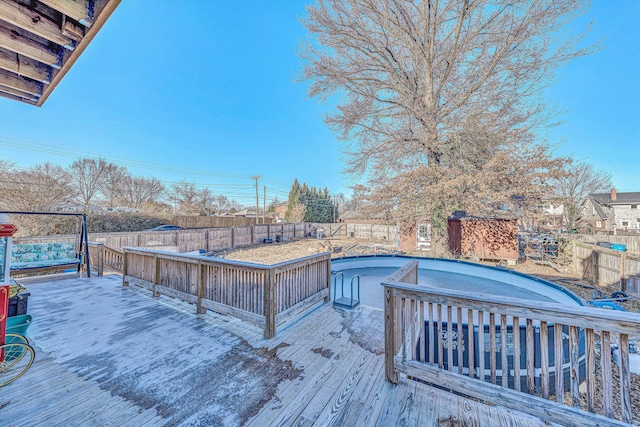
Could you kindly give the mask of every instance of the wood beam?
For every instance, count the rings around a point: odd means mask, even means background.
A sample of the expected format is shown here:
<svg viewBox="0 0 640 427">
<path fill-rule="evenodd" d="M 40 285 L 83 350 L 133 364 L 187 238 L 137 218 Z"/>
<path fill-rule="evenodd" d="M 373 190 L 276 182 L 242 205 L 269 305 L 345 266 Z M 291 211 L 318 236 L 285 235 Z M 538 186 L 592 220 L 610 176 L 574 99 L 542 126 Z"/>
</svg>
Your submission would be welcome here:
<svg viewBox="0 0 640 427">
<path fill-rule="evenodd" d="M 79 57 L 96 35 L 120 3 L 122 0 L 108 0 L 102 10 L 97 10 L 95 21 L 91 28 L 88 29 L 85 36 L 79 45 L 77 49 L 74 50 L 64 62 L 64 67 L 58 72 L 54 74 L 51 84 L 45 87 L 42 96 L 36 106 L 42 106 L 42 105 L 60 81 Z"/>
<path fill-rule="evenodd" d="M 19 98 L 25 100 L 29 100 L 35 102 L 39 101 L 39 96 L 38 96 L 21 91 L 15 89 L 4 85 L 0 83 L 0 92 L 4 92 L 5 93 Z"/>
<path fill-rule="evenodd" d="M 22 76 L 47 84 L 51 83 L 51 75 L 52 71 L 50 67 L 39 62 L 2 48 L 0 48 L 0 68 L 16 74 Z"/>
<path fill-rule="evenodd" d="M 41 44 L 25 36 L 21 35 L 19 31 L 15 31 L 6 25 L 2 25 L 2 21 L 0 21 L 0 47 L 19 54 L 55 68 L 60 68 L 61 64 L 57 54 Z"/>
<path fill-rule="evenodd" d="M 90 27 L 93 23 L 93 6 L 90 7 L 88 0 L 40 0 L 40 2 L 52 8 L 73 19 L 86 27 Z"/>
<path fill-rule="evenodd" d="M 76 42 L 67 37 L 62 34 L 62 29 L 57 25 L 37 12 L 29 9 L 10 0 L 0 0 L 0 16 L 4 20 L 16 26 L 39 36 L 65 48 L 71 50 L 75 49 Z"/>
<path fill-rule="evenodd" d="M 0 96 L 16 101 L 25 103 L 33 105 L 37 105 L 37 103 L 33 100 L 14 95 L 3 91 L 0 88 Z"/>
<path fill-rule="evenodd" d="M 23 77 L 18 76 L 12 73 L 0 69 L 0 85 L 1 85 L 33 95 L 40 97 L 43 92 L 43 87 L 42 83 L 37 82 L 29 80 Z"/>
</svg>

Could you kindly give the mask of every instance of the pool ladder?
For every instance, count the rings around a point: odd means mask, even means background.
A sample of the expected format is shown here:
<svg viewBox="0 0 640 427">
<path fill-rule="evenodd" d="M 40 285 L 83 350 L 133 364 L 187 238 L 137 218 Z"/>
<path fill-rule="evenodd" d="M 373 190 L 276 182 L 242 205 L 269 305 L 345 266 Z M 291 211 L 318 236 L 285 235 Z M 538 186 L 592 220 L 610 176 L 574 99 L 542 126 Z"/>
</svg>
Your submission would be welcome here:
<svg viewBox="0 0 640 427">
<path fill-rule="evenodd" d="M 338 272 L 334 277 L 334 300 L 333 302 L 334 306 L 337 306 L 349 308 L 353 308 L 360 303 L 360 279 L 359 275 L 355 275 L 351 278 L 350 289 L 350 297 L 346 297 L 344 294 L 344 272 Z M 337 288 L 337 280 L 339 276 L 341 279 L 341 290 L 340 297 L 338 297 Z M 354 280 L 356 280 L 357 297 L 358 298 L 354 298 Z"/>
</svg>

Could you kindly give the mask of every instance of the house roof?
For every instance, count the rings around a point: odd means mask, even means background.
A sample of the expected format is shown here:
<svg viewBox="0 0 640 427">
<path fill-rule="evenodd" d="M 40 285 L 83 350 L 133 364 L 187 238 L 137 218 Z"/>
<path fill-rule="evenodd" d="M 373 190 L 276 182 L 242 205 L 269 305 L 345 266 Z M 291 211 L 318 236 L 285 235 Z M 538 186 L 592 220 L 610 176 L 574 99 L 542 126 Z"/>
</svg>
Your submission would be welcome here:
<svg viewBox="0 0 640 427">
<path fill-rule="evenodd" d="M 121 0 L 0 0 L 0 96 L 33 105 L 41 106 L 82 53 L 117 7 Z"/>
<path fill-rule="evenodd" d="M 609 205 L 620 204 L 640 204 L 640 192 L 617 192 L 615 201 L 611 200 L 611 192 L 605 193 L 595 193 L 589 195 L 592 199 L 601 204 Z"/>
</svg>

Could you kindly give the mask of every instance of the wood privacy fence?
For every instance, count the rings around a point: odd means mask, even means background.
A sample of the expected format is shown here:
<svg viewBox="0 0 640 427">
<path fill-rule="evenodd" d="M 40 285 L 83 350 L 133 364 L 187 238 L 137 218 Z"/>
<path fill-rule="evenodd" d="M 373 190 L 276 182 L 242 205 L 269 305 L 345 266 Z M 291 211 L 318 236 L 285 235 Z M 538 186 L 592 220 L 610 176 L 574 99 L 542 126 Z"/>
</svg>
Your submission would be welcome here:
<svg viewBox="0 0 640 427">
<path fill-rule="evenodd" d="M 362 224 L 330 223 L 313 223 L 312 225 L 318 229 L 322 229 L 324 237 L 337 237 L 363 239 L 380 240 L 387 241 L 399 245 L 399 241 L 400 235 L 398 226 L 386 225 Z"/>
<path fill-rule="evenodd" d="M 453 291 L 415 284 L 418 276 L 404 270 L 399 277 L 391 277 L 383 283 L 385 290 L 385 371 L 387 380 L 396 383 L 400 373 L 459 393 L 530 414 L 563 425 L 623 425 L 634 422 L 632 408 L 638 407 L 639 397 L 631 395 L 628 335 L 640 332 L 640 314 L 585 307 L 576 307 L 505 297 L 498 298 L 469 292 L 462 295 Z M 611 339 L 617 339 L 619 367 L 612 366 Z M 579 391 L 580 373 L 585 378 L 586 386 L 583 397 Z M 561 361 L 563 375 L 556 375 L 555 361 Z M 619 379 L 613 380 L 613 368 L 619 371 Z M 406 265 L 407 270 L 417 270 L 417 264 Z M 568 381 L 569 386 L 565 397 L 565 385 Z"/>
<path fill-rule="evenodd" d="M 232 249 L 236 247 L 262 243 L 265 238 L 270 238 L 275 241 L 278 236 L 284 240 L 305 237 L 311 228 L 309 223 L 288 223 L 286 224 L 266 224 L 242 226 L 238 227 L 151 232 L 90 233 L 89 238 L 92 242 L 100 243 L 109 248 L 119 250 L 126 246 L 151 248 L 166 246 L 176 246 L 179 252 L 187 252 L 202 249 L 209 251 Z M 16 243 L 74 242 L 77 235 L 26 237 L 17 239 Z"/>
<path fill-rule="evenodd" d="M 251 225 L 256 223 L 256 218 L 236 217 L 223 217 L 215 216 L 217 217 L 205 216 L 174 216 L 174 223 L 179 226 L 189 229 L 206 228 L 227 228 L 237 226 L 242 226 Z M 262 218 L 258 218 L 258 222 L 262 223 Z"/>
<path fill-rule="evenodd" d="M 123 284 L 135 283 L 152 290 L 154 296 L 165 294 L 197 304 L 197 313 L 202 313 L 207 309 L 244 320 L 263 328 L 265 338 L 273 338 L 276 333 L 276 328 L 302 315 L 319 303 L 330 299 L 330 253 L 323 253 L 278 264 L 266 265 L 238 262 L 210 257 L 194 256 L 126 247 L 123 260 Z"/>
<path fill-rule="evenodd" d="M 574 272 L 585 280 L 594 285 L 603 286 L 614 285 L 623 292 L 627 292 L 640 298 L 640 255 L 636 255 L 624 252 L 604 248 L 591 244 L 573 241 L 573 258 Z"/>
<path fill-rule="evenodd" d="M 577 234 L 563 234 L 562 236 L 572 240 L 577 240 L 583 242 L 596 242 L 601 241 L 614 243 L 625 244 L 629 253 L 640 254 L 640 235 L 628 236 L 599 235 Z"/>
</svg>

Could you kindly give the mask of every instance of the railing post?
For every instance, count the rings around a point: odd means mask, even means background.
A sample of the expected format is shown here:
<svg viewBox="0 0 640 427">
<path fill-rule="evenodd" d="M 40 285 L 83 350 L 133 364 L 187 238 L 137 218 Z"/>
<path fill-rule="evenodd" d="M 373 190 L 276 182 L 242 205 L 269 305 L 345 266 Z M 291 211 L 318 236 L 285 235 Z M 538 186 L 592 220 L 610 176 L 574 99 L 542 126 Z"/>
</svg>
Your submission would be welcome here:
<svg viewBox="0 0 640 427">
<path fill-rule="evenodd" d="M 275 337 L 276 329 L 276 324 L 275 319 L 276 315 L 275 288 L 273 281 L 273 269 L 269 269 L 265 271 L 264 294 L 264 310 L 265 322 L 264 337 L 268 339 Z"/>
<path fill-rule="evenodd" d="M 197 267 L 197 314 L 205 314 L 207 309 L 202 307 L 202 299 L 204 298 L 205 292 L 203 266 L 201 262 L 198 262 Z"/>
<path fill-rule="evenodd" d="M 395 368 L 394 359 L 397 352 L 396 343 L 396 312 L 395 314 L 396 302 L 392 288 L 385 286 L 384 312 L 385 320 L 384 328 L 385 336 L 385 374 L 386 380 L 396 385 L 399 381 L 398 371 Z"/>
<path fill-rule="evenodd" d="M 127 254 L 126 249 L 123 248 L 123 264 L 122 268 L 123 274 L 123 286 L 128 286 L 129 284 L 126 278 L 128 273 Z"/>
<path fill-rule="evenodd" d="M 104 258 L 105 254 L 104 253 L 105 249 L 104 248 L 104 244 L 98 242 L 97 247 L 98 252 L 97 261 L 97 276 L 99 277 L 103 276 L 104 266 Z"/>
<path fill-rule="evenodd" d="M 154 270 L 153 291 L 153 297 L 159 297 L 160 295 L 158 291 L 157 293 L 157 286 L 159 282 L 160 278 L 159 258 L 158 257 L 156 253 L 154 256 Z"/>
<path fill-rule="evenodd" d="M 328 303 L 331 302 L 331 256 L 329 255 L 327 261 L 326 259 L 327 265 L 327 289 L 328 291 L 327 296 L 324 301 Z"/>
</svg>

